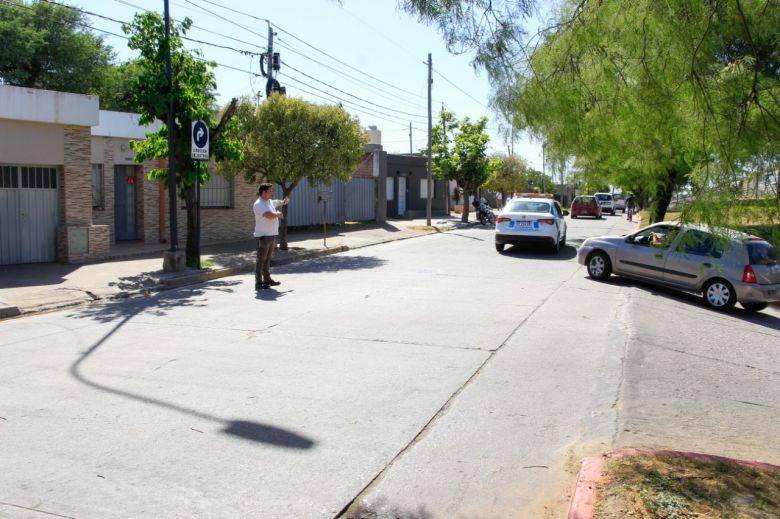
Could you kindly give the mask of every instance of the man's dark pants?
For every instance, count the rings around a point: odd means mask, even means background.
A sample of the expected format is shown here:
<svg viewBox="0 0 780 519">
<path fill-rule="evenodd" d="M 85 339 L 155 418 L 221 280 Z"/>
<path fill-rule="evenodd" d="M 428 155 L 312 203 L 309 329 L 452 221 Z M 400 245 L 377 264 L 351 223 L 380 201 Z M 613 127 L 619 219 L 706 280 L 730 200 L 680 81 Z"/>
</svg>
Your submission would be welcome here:
<svg viewBox="0 0 780 519">
<path fill-rule="evenodd" d="M 255 275 L 255 281 L 256 285 L 260 285 L 262 283 L 267 283 L 271 281 L 270 269 L 271 261 L 275 247 L 276 236 L 265 236 L 257 238 L 257 257 Z"/>
</svg>

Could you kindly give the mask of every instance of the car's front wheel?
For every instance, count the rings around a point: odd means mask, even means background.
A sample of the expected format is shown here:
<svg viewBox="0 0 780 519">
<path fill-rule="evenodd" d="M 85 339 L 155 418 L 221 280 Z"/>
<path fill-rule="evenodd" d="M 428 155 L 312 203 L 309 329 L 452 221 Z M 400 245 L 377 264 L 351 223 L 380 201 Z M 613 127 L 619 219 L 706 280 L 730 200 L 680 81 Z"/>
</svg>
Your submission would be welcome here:
<svg viewBox="0 0 780 519">
<path fill-rule="evenodd" d="M 708 281 L 703 288 L 703 298 L 706 305 L 711 308 L 717 310 L 726 310 L 732 308 L 736 302 L 736 294 L 732 285 L 728 282 L 719 278 Z"/>
<path fill-rule="evenodd" d="M 741 306 L 747 311 L 752 312 L 758 312 L 763 310 L 768 307 L 768 303 L 762 302 L 740 302 Z"/>
<path fill-rule="evenodd" d="M 589 277 L 600 281 L 604 281 L 610 277 L 612 271 L 611 262 L 607 254 L 602 251 L 596 251 L 591 253 L 587 260 L 587 268 Z"/>
</svg>

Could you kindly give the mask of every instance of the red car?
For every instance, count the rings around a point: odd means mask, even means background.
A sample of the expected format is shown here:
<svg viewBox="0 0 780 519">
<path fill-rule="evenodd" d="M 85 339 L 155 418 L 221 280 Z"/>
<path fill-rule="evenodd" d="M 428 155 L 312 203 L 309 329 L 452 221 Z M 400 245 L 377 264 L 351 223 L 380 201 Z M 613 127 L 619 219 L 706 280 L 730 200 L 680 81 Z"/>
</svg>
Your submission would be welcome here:
<svg viewBox="0 0 780 519">
<path fill-rule="evenodd" d="M 574 199 L 571 208 L 571 218 L 573 219 L 582 216 L 590 216 L 599 219 L 602 217 L 602 213 L 600 205 L 594 196 L 579 196 Z"/>
</svg>

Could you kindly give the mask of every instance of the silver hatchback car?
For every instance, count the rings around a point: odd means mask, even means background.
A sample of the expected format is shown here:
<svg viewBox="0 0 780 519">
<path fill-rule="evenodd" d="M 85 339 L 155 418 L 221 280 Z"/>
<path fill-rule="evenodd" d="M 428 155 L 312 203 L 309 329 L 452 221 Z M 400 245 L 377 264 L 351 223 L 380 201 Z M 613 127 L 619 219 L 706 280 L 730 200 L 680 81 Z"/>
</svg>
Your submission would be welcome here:
<svg viewBox="0 0 780 519">
<path fill-rule="evenodd" d="M 612 273 L 622 276 L 664 285 L 691 292 L 703 294 L 703 300 L 711 308 L 722 310 L 730 308 L 738 302 L 748 311 L 761 311 L 770 303 L 780 300 L 780 264 L 777 250 L 768 242 L 756 237 L 728 229 L 710 230 L 705 226 L 683 225 L 676 222 L 662 222 L 645 228 L 626 236 L 605 236 L 586 239 L 578 251 L 578 263 L 587 266 L 589 277 L 605 281 Z"/>
</svg>

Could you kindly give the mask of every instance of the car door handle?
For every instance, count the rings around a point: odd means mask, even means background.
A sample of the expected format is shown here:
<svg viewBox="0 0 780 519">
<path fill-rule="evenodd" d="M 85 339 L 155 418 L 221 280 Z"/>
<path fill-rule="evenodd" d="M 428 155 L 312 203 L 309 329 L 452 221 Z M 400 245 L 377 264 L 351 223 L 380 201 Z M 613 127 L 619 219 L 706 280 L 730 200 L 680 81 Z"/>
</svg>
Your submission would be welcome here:
<svg viewBox="0 0 780 519">
<path fill-rule="evenodd" d="M 655 256 L 657 258 L 663 258 L 663 253 L 656 253 Z"/>
<path fill-rule="evenodd" d="M 711 268 L 712 266 L 712 264 L 708 262 L 704 262 L 702 265 L 707 268 Z"/>
</svg>

